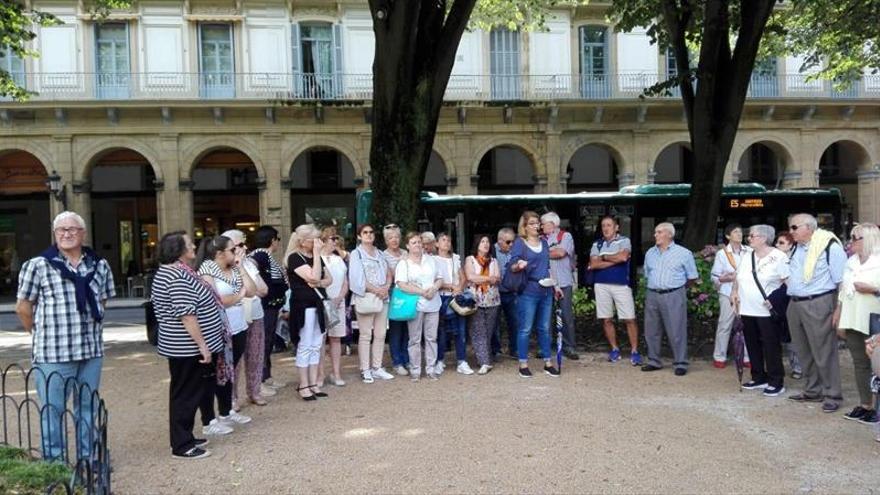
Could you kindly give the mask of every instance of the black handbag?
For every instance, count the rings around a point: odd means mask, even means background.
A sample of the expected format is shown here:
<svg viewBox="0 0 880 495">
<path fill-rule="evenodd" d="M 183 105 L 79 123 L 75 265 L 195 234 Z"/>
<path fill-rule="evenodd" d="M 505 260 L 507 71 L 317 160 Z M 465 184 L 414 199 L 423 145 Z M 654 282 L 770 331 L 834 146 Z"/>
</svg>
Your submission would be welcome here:
<svg viewBox="0 0 880 495">
<path fill-rule="evenodd" d="M 786 322 L 786 315 L 777 308 L 765 292 L 765 291 L 758 279 L 756 271 L 756 263 L 755 252 L 752 250 L 751 257 L 752 265 L 751 269 L 754 280 L 764 300 L 770 303 L 769 313 L 770 311 L 770 317 L 775 323 L 780 324 Z"/>
<path fill-rule="evenodd" d="M 154 346 L 158 346 L 158 321 L 152 301 L 148 300 L 143 306 L 145 311 L 145 318 L 147 339 L 150 345 Z"/>
</svg>

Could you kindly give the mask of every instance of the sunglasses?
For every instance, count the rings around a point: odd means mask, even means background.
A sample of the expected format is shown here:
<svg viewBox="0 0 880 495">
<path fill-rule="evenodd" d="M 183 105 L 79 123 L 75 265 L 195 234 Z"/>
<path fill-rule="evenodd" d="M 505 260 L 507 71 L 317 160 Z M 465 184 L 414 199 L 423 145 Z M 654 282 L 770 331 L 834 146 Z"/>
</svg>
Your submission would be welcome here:
<svg viewBox="0 0 880 495">
<path fill-rule="evenodd" d="M 862 237 L 856 236 L 852 236 L 851 240 L 853 241 L 853 242 L 862 240 L 864 238 Z"/>
<path fill-rule="evenodd" d="M 388 224 L 383 227 L 383 229 L 394 229 L 399 228 L 397 224 L 395 224 L 391 223 L 393 224 Z"/>
<path fill-rule="evenodd" d="M 363 230 L 361 233 L 361 235 L 374 234 L 374 231 L 372 230 Z"/>
<path fill-rule="evenodd" d="M 789 228 L 791 231 L 795 231 L 802 225 L 796 225 L 796 224 L 794 225 L 790 225 Z"/>
<path fill-rule="evenodd" d="M 511 240 L 505 240 L 501 242 L 505 245 L 510 245 L 515 241 Z"/>
</svg>

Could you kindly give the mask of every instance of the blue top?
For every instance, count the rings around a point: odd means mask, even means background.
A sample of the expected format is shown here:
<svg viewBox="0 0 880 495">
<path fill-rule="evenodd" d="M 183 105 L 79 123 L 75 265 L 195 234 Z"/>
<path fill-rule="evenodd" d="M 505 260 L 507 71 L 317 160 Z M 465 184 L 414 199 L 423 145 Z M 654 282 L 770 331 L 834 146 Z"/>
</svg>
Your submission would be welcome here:
<svg viewBox="0 0 880 495">
<path fill-rule="evenodd" d="M 620 285 L 629 285 L 630 264 L 631 258 L 625 262 L 616 264 L 607 268 L 594 270 L 594 283 Z M 590 256 L 614 255 L 624 250 L 632 252 L 631 241 L 624 236 L 617 235 L 612 240 L 608 241 L 603 237 L 594 242 L 591 249 Z"/>
<path fill-rule="evenodd" d="M 502 251 L 497 241 L 494 247 L 494 254 L 500 268 L 500 275 L 502 280 L 507 271 L 507 265 L 510 259 L 511 255 L 511 250 L 508 250 L 506 253 Z M 499 284 L 499 289 L 501 292 L 505 292 L 500 286 Z"/>
<path fill-rule="evenodd" d="M 804 264 L 809 248 L 809 243 L 796 245 L 790 260 L 790 275 L 787 281 L 787 292 L 789 296 L 802 297 L 821 294 L 837 289 L 838 284 L 842 282 L 847 259 L 846 255 L 840 243 L 832 241 L 827 258 L 824 249 L 819 255 L 815 265 L 812 278 L 808 283 L 804 283 L 803 278 Z"/>
<path fill-rule="evenodd" d="M 662 251 L 656 246 L 649 249 L 645 255 L 644 268 L 648 289 L 659 290 L 676 289 L 685 285 L 687 281 L 699 278 L 693 254 L 691 251 L 672 242 L 666 250 Z"/>
<path fill-rule="evenodd" d="M 511 255 L 506 268 L 509 269 L 512 265 L 520 260 L 525 260 L 528 264 L 525 269 L 525 273 L 527 280 L 522 294 L 537 296 L 545 296 L 547 292 L 553 291 L 551 287 L 543 287 L 537 282 L 542 279 L 550 277 L 550 266 L 549 247 L 546 241 L 541 240 L 541 248 L 540 252 L 535 252 L 522 238 L 517 237 L 510 251 Z"/>
</svg>

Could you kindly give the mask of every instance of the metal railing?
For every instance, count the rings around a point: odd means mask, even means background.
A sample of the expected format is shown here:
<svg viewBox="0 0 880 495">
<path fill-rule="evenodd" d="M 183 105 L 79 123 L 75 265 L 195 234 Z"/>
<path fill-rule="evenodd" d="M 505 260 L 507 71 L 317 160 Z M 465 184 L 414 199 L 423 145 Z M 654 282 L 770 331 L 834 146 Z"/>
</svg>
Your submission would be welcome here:
<svg viewBox="0 0 880 495">
<path fill-rule="evenodd" d="M 371 74 L 310 74 L 218 72 L 202 73 L 164 72 L 138 73 L 54 73 L 17 74 L 17 78 L 29 90 L 35 92 L 32 101 L 123 100 L 286 100 L 294 101 L 339 100 L 363 101 L 372 99 L 373 83 Z M 562 74 L 540 75 L 451 75 L 444 98 L 454 101 L 488 101 L 605 100 L 637 98 L 645 89 L 665 79 L 662 74 L 635 73 L 582 75 Z M 880 99 L 880 75 L 866 75 L 843 91 L 838 91 L 830 81 L 809 79 L 805 74 L 753 75 L 749 90 L 749 98 L 818 98 L 841 99 Z M 673 88 L 667 98 L 677 98 L 677 88 Z"/>
<path fill-rule="evenodd" d="M 91 390 L 88 385 L 79 383 L 73 378 L 65 379 L 55 372 L 46 377 L 39 368 L 26 369 L 16 363 L 0 369 L 0 444 L 21 449 L 34 459 L 40 458 L 63 463 L 71 470 L 71 478 L 66 481 L 53 483 L 47 487 L 45 493 L 56 493 L 63 489 L 64 493 L 109 494 L 111 473 L 108 437 L 108 411 L 97 390 Z M 49 389 L 52 384 L 62 385 L 65 397 L 70 396 L 63 410 L 58 410 L 48 404 L 42 404 L 37 395 L 37 387 Z M 60 441 L 60 451 L 50 454 L 59 445 L 53 445 L 43 436 L 45 431 L 50 437 L 54 433 Z M 91 412 L 90 421 L 78 417 L 81 407 L 87 403 Z"/>
</svg>

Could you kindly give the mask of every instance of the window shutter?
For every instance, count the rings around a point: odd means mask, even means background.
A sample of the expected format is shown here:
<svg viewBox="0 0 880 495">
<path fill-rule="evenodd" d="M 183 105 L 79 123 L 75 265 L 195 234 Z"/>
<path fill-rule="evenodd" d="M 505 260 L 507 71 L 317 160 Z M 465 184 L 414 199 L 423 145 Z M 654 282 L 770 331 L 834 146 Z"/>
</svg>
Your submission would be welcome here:
<svg viewBox="0 0 880 495">
<path fill-rule="evenodd" d="M 303 93 L 302 61 L 301 50 L 301 44 L 300 27 L 298 23 L 292 23 L 292 39 L 291 43 L 292 49 L 292 63 L 293 85 L 294 95 L 297 97 L 301 97 Z"/>
<path fill-rule="evenodd" d="M 335 23 L 332 30 L 333 55 L 332 59 L 333 67 L 333 95 L 336 97 L 341 97 L 343 90 L 343 57 L 341 25 Z"/>
</svg>

